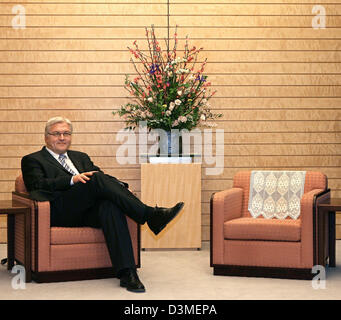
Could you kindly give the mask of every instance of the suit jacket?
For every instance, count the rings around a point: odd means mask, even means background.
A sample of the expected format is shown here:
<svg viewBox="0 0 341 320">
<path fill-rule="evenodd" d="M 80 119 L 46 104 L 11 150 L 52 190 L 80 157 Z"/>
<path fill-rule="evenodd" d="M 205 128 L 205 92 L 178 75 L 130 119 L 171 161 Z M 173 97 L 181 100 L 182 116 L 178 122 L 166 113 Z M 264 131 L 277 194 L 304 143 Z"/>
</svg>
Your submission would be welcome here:
<svg viewBox="0 0 341 320">
<path fill-rule="evenodd" d="M 21 161 L 21 168 L 25 185 L 32 199 L 39 201 L 52 201 L 58 197 L 62 192 L 72 187 L 70 184 L 72 175 L 47 151 L 45 145 L 40 151 L 24 156 Z M 68 150 L 67 153 L 69 157 L 79 172 L 79 173 L 91 171 L 101 171 L 99 167 L 95 166 L 87 154 L 79 151 Z M 128 188 L 128 184 L 115 178 L 119 182 Z"/>
</svg>

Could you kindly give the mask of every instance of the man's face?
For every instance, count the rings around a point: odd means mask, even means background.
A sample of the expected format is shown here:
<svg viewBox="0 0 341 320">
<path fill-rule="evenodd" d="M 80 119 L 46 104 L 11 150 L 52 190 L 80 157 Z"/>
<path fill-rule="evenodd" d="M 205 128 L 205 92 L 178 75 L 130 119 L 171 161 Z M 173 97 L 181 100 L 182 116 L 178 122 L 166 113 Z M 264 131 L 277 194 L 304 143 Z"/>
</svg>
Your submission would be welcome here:
<svg viewBox="0 0 341 320">
<path fill-rule="evenodd" d="M 71 144 L 71 135 L 67 135 L 71 133 L 69 125 L 66 123 L 57 123 L 53 125 L 49 128 L 49 133 L 45 138 L 46 145 L 49 149 L 58 154 L 62 154 L 66 152 L 70 146 Z"/>
</svg>

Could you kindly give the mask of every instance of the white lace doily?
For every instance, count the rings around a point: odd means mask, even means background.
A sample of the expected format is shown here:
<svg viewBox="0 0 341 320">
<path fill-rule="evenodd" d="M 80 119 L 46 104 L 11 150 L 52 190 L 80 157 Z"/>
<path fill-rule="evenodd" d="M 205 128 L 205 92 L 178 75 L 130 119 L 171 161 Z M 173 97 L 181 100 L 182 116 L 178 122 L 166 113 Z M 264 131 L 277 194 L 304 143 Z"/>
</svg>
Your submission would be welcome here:
<svg viewBox="0 0 341 320">
<path fill-rule="evenodd" d="M 300 214 L 300 201 L 304 191 L 305 177 L 306 171 L 251 171 L 250 187 L 250 191 L 248 209 L 252 216 L 256 218 L 261 215 L 268 219 L 275 218 L 280 219 L 284 219 L 289 216 L 293 219 L 297 219 Z"/>
</svg>

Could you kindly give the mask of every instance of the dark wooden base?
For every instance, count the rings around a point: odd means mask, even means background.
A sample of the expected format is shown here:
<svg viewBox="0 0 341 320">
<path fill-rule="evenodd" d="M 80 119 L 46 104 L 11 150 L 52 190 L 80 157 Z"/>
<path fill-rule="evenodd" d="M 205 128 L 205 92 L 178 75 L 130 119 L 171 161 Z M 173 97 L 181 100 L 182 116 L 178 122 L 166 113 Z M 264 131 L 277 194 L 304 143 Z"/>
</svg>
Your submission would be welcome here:
<svg viewBox="0 0 341 320">
<path fill-rule="evenodd" d="M 32 278 L 35 282 L 40 283 L 60 282 L 69 281 L 89 280 L 96 279 L 112 278 L 117 276 L 113 272 L 113 268 L 99 268 L 97 269 L 90 269 L 70 270 L 62 271 L 40 272 L 32 272 Z"/>
<path fill-rule="evenodd" d="M 38 283 L 63 282 L 66 281 L 94 280 L 95 279 L 113 278 L 117 275 L 113 273 L 113 268 L 97 268 L 89 269 L 67 270 L 58 271 L 38 272 L 32 271 L 32 280 Z M 24 265 L 20 261 L 16 259 L 16 264 Z M 137 270 L 141 265 L 136 265 Z"/>
<path fill-rule="evenodd" d="M 229 265 L 219 266 L 215 265 L 213 268 L 213 274 L 216 275 L 232 276 L 253 277 L 275 278 L 288 279 L 312 280 L 315 274 L 313 274 L 311 269 L 289 268 L 265 267 L 243 266 L 227 266 Z"/>
</svg>

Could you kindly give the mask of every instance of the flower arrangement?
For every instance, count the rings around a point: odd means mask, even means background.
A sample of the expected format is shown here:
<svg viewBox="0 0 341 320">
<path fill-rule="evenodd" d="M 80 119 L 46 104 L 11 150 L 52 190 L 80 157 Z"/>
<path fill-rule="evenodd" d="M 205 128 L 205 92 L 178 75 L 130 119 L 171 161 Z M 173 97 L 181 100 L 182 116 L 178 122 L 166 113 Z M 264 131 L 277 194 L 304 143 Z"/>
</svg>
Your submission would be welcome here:
<svg viewBox="0 0 341 320">
<path fill-rule="evenodd" d="M 211 83 L 207 81 L 207 75 L 204 75 L 204 69 L 208 59 L 201 63 L 198 71 L 193 71 L 198 62 L 198 55 L 204 48 L 189 47 L 187 35 L 182 58 L 178 56 L 177 47 L 178 42 L 176 28 L 174 35 L 174 44 L 173 49 L 168 48 L 170 43 L 166 41 L 167 51 L 163 52 L 152 25 L 150 32 L 146 27 L 146 34 L 148 45 L 147 54 L 140 50 L 136 41 L 134 41 L 134 49 L 128 48 L 137 61 L 131 60 L 137 73 L 136 77 L 131 82 L 126 74 L 125 88 L 133 98 L 131 103 L 126 104 L 112 114 L 118 114 L 125 119 L 126 129 L 134 129 L 142 121 L 146 121 L 148 130 L 157 128 L 169 131 L 173 129 L 185 129 L 190 130 L 198 126 L 217 126 L 210 121 L 218 118 L 223 115 L 211 113 L 209 99 L 217 92 L 210 89 Z"/>
</svg>

